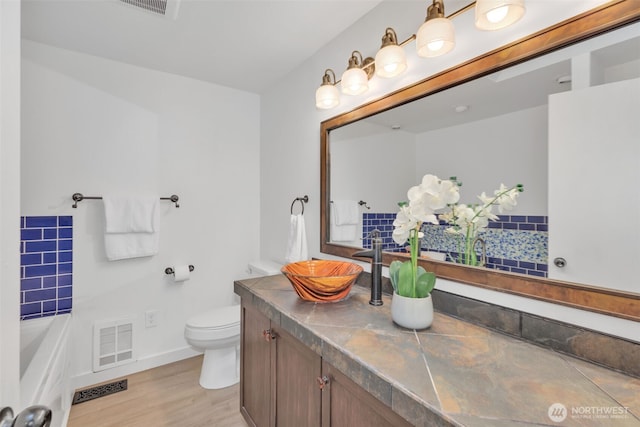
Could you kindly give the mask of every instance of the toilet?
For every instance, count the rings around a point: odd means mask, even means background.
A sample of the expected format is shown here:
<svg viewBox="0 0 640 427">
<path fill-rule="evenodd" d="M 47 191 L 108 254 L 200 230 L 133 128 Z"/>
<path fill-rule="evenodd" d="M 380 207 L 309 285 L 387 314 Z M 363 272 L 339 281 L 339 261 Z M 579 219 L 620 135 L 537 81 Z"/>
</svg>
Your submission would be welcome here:
<svg viewBox="0 0 640 427">
<path fill-rule="evenodd" d="M 230 305 L 232 306 L 219 307 L 194 315 L 187 320 L 184 331 L 184 337 L 188 344 L 200 351 L 204 351 L 204 357 L 199 382 L 202 387 L 208 389 L 218 389 L 228 387 L 235 384 L 239 381 L 240 312 L 240 305 Z M 281 265 L 269 261 L 259 261 L 248 264 L 248 277 L 256 277 L 279 274 Z"/>
</svg>

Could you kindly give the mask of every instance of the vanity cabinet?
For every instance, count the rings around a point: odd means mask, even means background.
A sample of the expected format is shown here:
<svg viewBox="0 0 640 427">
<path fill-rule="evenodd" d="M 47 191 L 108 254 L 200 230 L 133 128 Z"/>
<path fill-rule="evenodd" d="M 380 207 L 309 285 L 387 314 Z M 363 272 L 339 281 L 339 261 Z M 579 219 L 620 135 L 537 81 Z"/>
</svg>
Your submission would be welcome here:
<svg viewBox="0 0 640 427">
<path fill-rule="evenodd" d="M 251 426 L 264 427 L 314 427 L 332 427 L 363 425 L 374 427 L 399 427 L 411 425 L 342 373 L 301 342 L 278 326 L 263 314 L 243 300 L 242 304 L 240 409 L 245 419 Z"/>
<path fill-rule="evenodd" d="M 264 315 L 254 308 L 242 303 L 241 354 L 241 383 L 240 400 L 241 412 L 249 424 L 257 427 L 276 426 L 280 427 L 321 426 L 321 390 L 316 380 L 321 374 L 321 357 L 285 331 L 278 328 Z"/>
</svg>

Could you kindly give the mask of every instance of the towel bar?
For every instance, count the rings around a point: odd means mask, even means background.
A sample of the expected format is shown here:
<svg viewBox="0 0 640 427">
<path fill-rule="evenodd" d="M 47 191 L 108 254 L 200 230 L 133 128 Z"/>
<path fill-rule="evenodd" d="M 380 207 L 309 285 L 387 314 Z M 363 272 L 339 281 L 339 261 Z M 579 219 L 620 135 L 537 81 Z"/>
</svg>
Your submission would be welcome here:
<svg viewBox="0 0 640 427">
<path fill-rule="evenodd" d="M 71 208 L 77 208 L 77 204 L 82 201 L 86 199 L 95 200 L 104 199 L 100 196 L 85 196 L 81 193 L 74 193 L 72 196 L 74 203 Z M 176 208 L 179 208 L 180 206 L 178 202 L 180 197 L 174 194 L 169 197 L 160 197 L 160 200 L 168 200 L 174 203 Z"/>
<path fill-rule="evenodd" d="M 358 203 L 358 205 L 362 206 L 367 209 L 370 209 L 370 207 L 367 203 L 367 202 L 360 200 Z M 333 201 L 330 201 L 330 203 L 333 203 Z"/>
</svg>

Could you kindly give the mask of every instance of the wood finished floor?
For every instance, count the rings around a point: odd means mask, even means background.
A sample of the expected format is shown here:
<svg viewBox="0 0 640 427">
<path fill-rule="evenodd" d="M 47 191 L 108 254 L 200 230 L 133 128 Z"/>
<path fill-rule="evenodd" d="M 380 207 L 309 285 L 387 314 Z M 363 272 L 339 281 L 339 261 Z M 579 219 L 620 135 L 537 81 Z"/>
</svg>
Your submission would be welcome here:
<svg viewBox="0 0 640 427">
<path fill-rule="evenodd" d="M 207 390 L 200 387 L 198 381 L 203 356 L 199 356 L 123 377 L 128 379 L 128 386 L 127 390 L 72 406 L 67 427 L 138 427 L 161 426 L 194 427 L 247 427 L 239 411 L 239 385 L 217 390 Z"/>
</svg>

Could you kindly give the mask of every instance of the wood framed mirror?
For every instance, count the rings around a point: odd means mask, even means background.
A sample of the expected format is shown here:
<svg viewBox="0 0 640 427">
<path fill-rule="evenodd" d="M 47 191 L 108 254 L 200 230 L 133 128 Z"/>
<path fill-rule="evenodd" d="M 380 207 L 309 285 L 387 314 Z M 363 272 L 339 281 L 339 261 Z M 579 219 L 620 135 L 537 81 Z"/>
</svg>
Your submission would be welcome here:
<svg viewBox="0 0 640 427">
<path fill-rule="evenodd" d="M 322 122 L 320 139 L 321 143 L 321 253 L 349 258 L 359 249 L 331 241 L 330 230 L 331 177 L 330 132 L 343 126 L 462 84 L 565 47 L 622 27 L 640 20 L 640 3 L 630 0 L 608 3 L 517 41 L 430 77 L 394 93 Z M 571 282 L 536 277 L 490 269 L 424 259 L 419 262 L 429 271 L 435 272 L 437 277 L 475 286 L 636 321 L 640 321 L 640 293 L 631 292 Z M 386 266 L 395 259 L 406 260 L 408 256 L 398 253 L 384 252 L 383 262 Z M 616 268 L 603 264 L 601 268 Z"/>
</svg>

